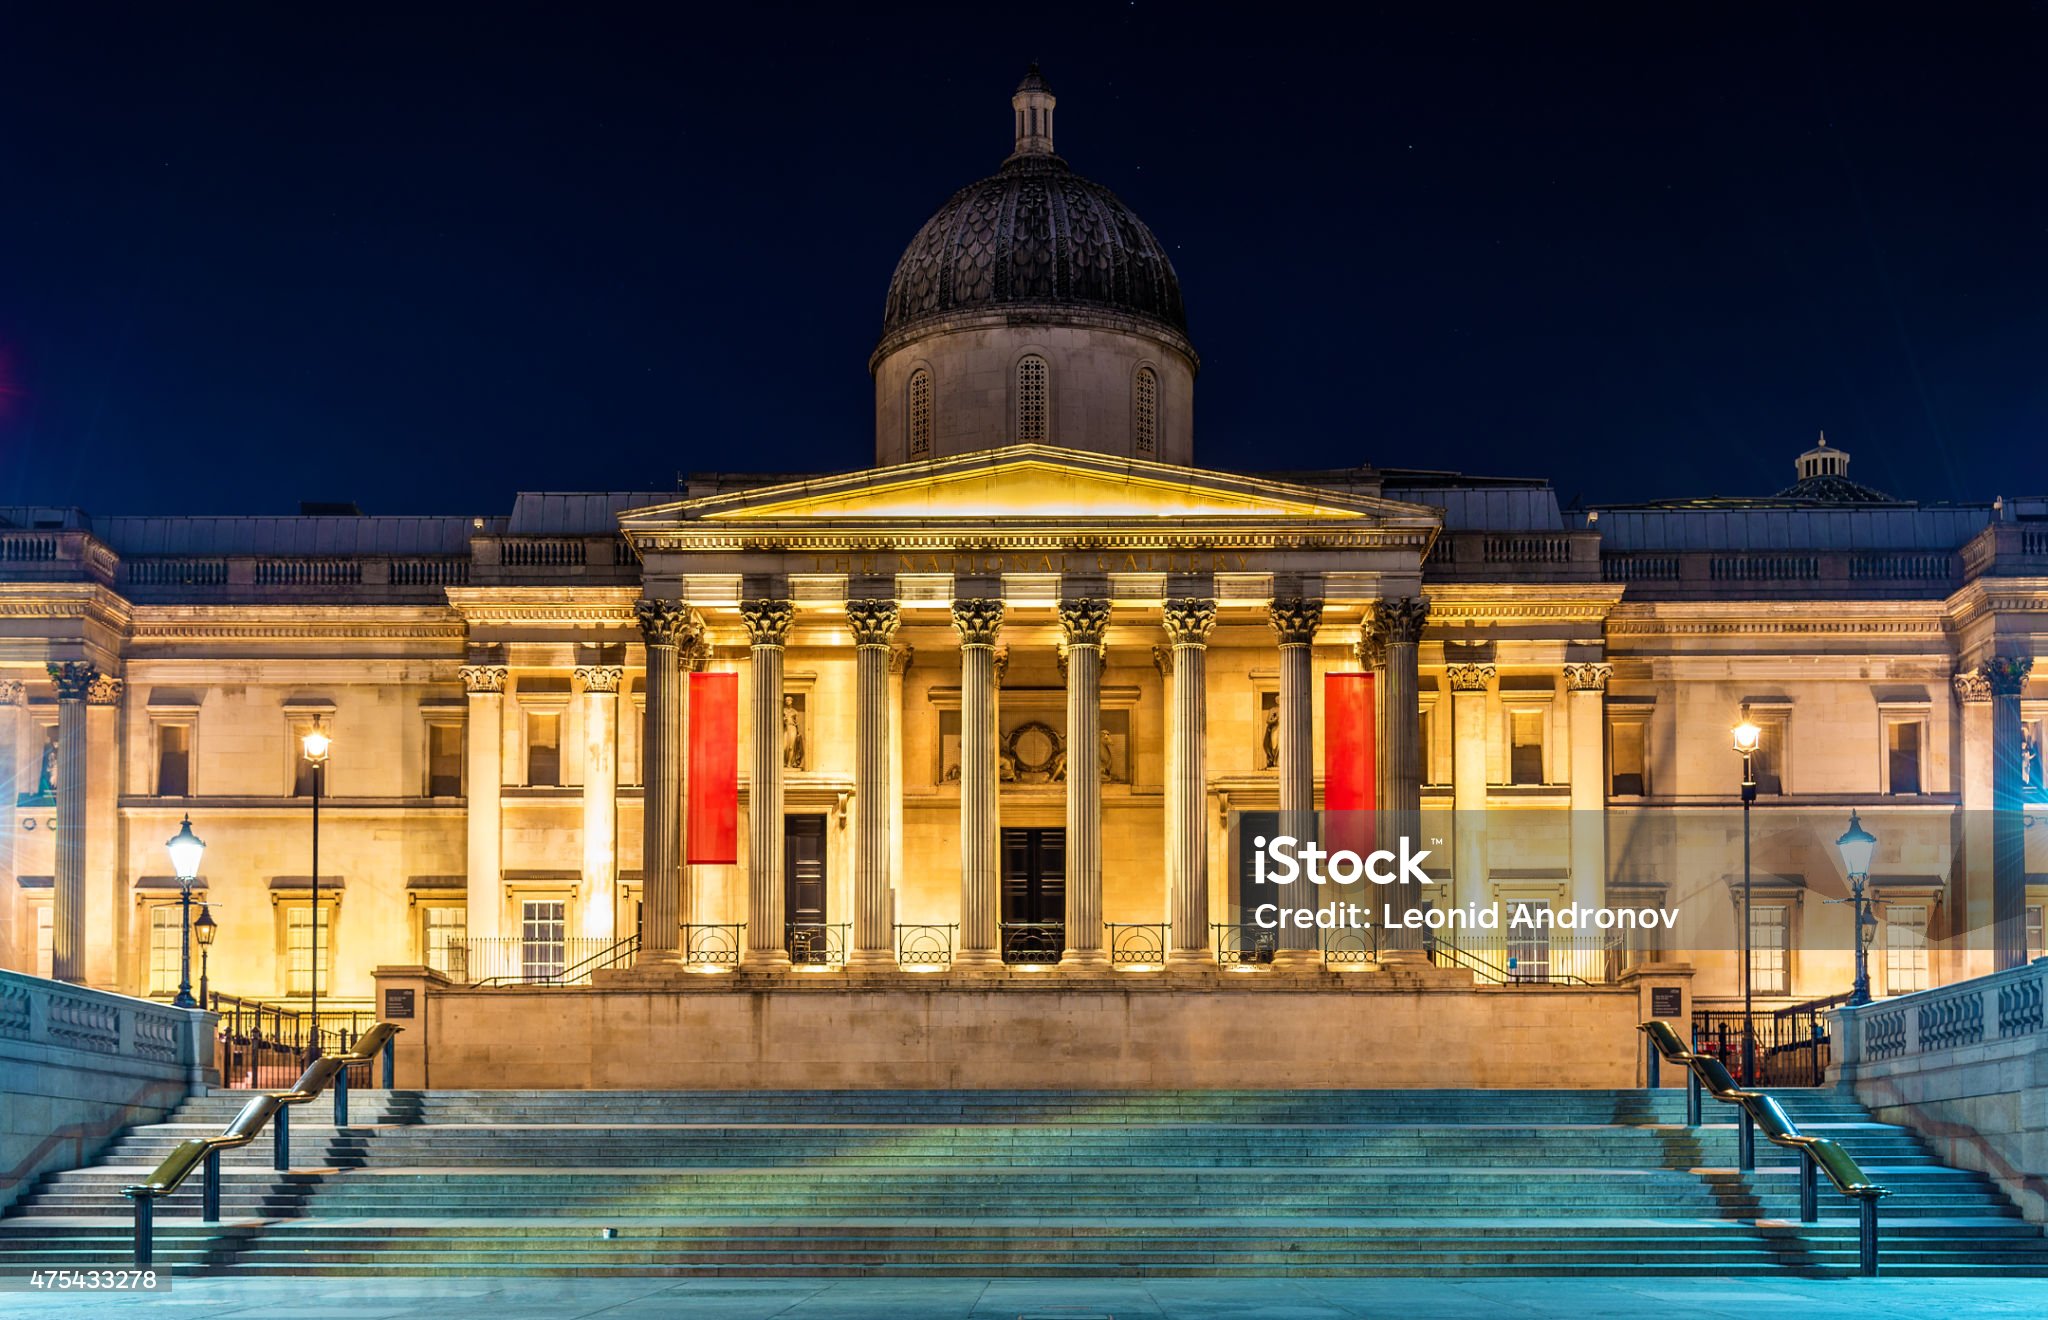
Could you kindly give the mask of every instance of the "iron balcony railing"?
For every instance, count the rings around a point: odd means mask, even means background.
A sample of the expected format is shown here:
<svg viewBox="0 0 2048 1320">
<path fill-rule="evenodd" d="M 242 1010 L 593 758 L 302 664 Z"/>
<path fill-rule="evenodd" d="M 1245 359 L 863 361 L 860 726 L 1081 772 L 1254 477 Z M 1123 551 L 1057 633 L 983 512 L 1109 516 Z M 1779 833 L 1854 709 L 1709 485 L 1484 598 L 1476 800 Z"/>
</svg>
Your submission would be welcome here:
<svg viewBox="0 0 2048 1320">
<path fill-rule="evenodd" d="M 739 965 L 744 947 L 745 922 L 731 923 L 684 923 L 680 929 L 679 951 L 684 964 L 715 967 L 735 967 Z"/>
<path fill-rule="evenodd" d="M 1036 922 L 1003 922 L 1000 926 L 1002 960 L 1009 965 L 1051 965 L 1059 962 L 1064 951 L 1064 923 L 1059 921 L 1040 921 Z"/>
<path fill-rule="evenodd" d="M 1359 966 L 1378 962 L 1379 955 L 1378 927 L 1321 929 L 1318 933 L 1323 965 L 1327 967 Z"/>
<path fill-rule="evenodd" d="M 1165 967 L 1171 936 L 1170 923 L 1110 923 L 1106 925 L 1109 963 L 1113 966 L 1132 970 Z"/>
<path fill-rule="evenodd" d="M 1225 966 L 1252 967 L 1271 965 L 1277 944 L 1277 931 L 1264 930 L 1234 922 L 1211 923 L 1212 943 L 1218 963 Z"/>
<path fill-rule="evenodd" d="M 899 924 L 894 925 L 897 965 L 902 968 L 923 971 L 950 969 L 957 940 L 958 924 Z"/>
<path fill-rule="evenodd" d="M 790 922 L 785 924 L 785 947 L 793 965 L 816 967 L 843 967 L 847 960 L 847 953 L 851 940 L 851 923 L 822 923 Z"/>
</svg>

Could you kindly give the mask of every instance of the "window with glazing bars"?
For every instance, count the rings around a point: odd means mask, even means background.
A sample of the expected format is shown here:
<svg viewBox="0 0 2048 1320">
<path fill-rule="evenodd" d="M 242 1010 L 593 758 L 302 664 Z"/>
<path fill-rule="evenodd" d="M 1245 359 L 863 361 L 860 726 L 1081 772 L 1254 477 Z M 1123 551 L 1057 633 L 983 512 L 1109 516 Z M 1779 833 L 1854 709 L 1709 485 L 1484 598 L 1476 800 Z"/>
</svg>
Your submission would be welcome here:
<svg viewBox="0 0 2048 1320">
<path fill-rule="evenodd" d="M 1047 438 L 1048 384 L 1049 369 L 1047 362 L 1041 357 L 1030 355 L 1019 361 L 1016 371 L 1016 416 L 1017 438 L 1018 442 L 1044 442 Z"/>
</svg>

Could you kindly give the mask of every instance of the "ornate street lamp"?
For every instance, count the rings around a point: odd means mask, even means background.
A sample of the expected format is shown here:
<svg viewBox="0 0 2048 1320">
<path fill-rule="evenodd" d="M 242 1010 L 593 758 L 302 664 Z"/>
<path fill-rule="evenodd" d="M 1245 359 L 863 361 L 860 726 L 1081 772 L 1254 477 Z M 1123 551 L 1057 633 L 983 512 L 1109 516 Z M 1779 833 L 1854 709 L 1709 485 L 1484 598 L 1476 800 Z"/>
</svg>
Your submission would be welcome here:
<svg viewBox="0 0 2048 1320">
<path fill-rule="evenodd" d="M 310 1029 L 307 1056 L 309 1060 L 320 1055 L 318 1012 L 320 959 L 319 857 L 319 810 L 324 782 L 324 768 L 331 750 L 332 740 L 323 727 L 317 724 L 302 736 L 302 754 L 312 768 L 312 856 L 309 969 L 310 979 Z"/>
<path fill-rule="evenodd" d="M 198 875 L 206 845 L 192 831 L 188 813 L 184 818 L 179 833 L 166 843 L 181 890 L 181 977 L 174 1005 L 184 1008 L 197 1007 L 191 992 L 190 962 L 193 929 L 190 908 L 192 886 Z"/>
<path fill-rule="evenodd" d="M 203 905 L 199 916 L 193 923 L 193 936 L 199 946 L 201 955 L 201 971 L 199 1001 L 201 1008 L 209 1003 L 208 960 L 210 948 L 217 934 L 217 924 L 210 914 L 210 906 Z"/>
<path fill-rule="evenodd" d="M 1742 920 L 1742 982 L 1744 1007 L 1742 1076 L 1745 1086 L 1755 1083 L 1755 1053 L 1753 1009 L 1753 949 L 1751 838 L 1751 809 L 1757 795 L 1757 784 L 1754 772 L 1754 759 L 1760 745 L 1761 729 L 1745 717 L 1732 731 L 1732 747 L 1742 758 L 1741 800 L 1742 804 L 1744 854 Z"/>
<path fill-rule="evenodd" d="M 1850 1004 L 1859 1005 L 1871 1003 L 1867 963 L 1868 936 L 1875 931 L 1876 921 L 1866 886 L 1876 843 L 1875 837 L 1861 827 L 1859 814 L 1853 810 L 1849 828 L 1836 842 L 1850 884 L 1855 923 L 1855 973 Z"/>
</svg>

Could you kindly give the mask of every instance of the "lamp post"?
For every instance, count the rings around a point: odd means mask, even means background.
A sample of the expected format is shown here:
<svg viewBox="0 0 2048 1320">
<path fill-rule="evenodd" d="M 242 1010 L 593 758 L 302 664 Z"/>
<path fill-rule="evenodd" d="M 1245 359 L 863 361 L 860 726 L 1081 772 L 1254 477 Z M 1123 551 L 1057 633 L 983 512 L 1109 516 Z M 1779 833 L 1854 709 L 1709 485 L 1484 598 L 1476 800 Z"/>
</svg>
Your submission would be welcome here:
<svg viewBox="0 0 2048 1320">
<path fill-rule="evenodd" d="M 1854 939 L 1854 981 L 1850 1003 L 1855 1006 L 1871 1003 L 1867 963 L 1867 933 L 1875 927 L 1875 920 L 1866 891 L 1867 880 L 1876 842 L 1875 837 L 1861 827 L 1859 814 L 1853 810 L 1849 828 L 1836 842 L 1851 886 L 1851 900 L 1855 924 Z"/>
<path fill-rule="evenodd" d="M 201 952 L 201 969 L 199 1003 L 202 1008 L 209 1003 L 208 965 L 210 948 L 217 934 L 217 924 L 210 914 L 210 906 L 202 906 L 202 911 L 193 924 L 193 934 Z"/>
<path fill-rule="evenodd" d="M 312 855 L 309 968 L 310 982 L 310 1026 L 307 1059 L 317 1058 L 320 1053 L 318 1014 L 320 960 L 319 855 L 319 810 L 324 782 L 324 769 L 331 747 L 331 737 L 318 723 L 302 737 L 302 753 L 312 769 Z"/>
<path fill-rule="evenodd" d="M 180 887 L 181 925 L 181 970 L 180 981 L 174 1004 L 182 1008 L 197 1007 L 191 992 L 190 964 L 193 929 L 190 905 L 192 886 L 198 875 L 205 845 L 192 831 L 188 813 L 184 818 L 179 833 L 166 843 Z"/>
<path fill-rule="evenodd" d="M 1761 729 L 1745 717 L 1732 731 L 1733 749 L 1743 758 L 1741 791 L 1744 856 L 1743 860 L 1742 945 L 1742 981 L 1744 1012 L 1743 1035 L 1743 1084 L 1752 1086 L 1755 1081 L 1755 1053 L 1753 1009 L 1753 920 L 1752 916 L 1751 809 L 1757 795 L 1757 784 L 1754 772 L 1754 759 L 1760 745 Z"/>
</svg>

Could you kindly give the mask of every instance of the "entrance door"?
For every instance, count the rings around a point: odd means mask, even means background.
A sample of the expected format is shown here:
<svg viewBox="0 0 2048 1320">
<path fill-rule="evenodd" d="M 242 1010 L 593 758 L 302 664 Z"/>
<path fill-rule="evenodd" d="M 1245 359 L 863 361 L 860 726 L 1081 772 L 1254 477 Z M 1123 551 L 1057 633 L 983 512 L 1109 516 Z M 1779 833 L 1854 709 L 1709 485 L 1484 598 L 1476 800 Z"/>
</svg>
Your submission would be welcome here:
<svg viewBox="0 0 2048 1320">
<path fill-rule="evenodd" d="M 1064 830 L 1056 828 L 1014 828 L 1001 830 L 1003 956 L 1007 963 L 1056 963 L 1064 950 Z"/>
<path fill-rule="evenodd" d="M 795 963 L 824 963 L 832 961 L 827 920 L 826 823 L 825 815 L 790 815 L 785 817 L 784 865 L 785 903 L 785 946 Z"/>
<path fill-rule="evenodd" d="M 1274 886 L 1257 884 L 1255 839 L 1272 837 L 1280 833 L 1280 812 L 1247 811 L 1239 814 L 1237 824 L 1237 865 L 1233 877 L 1234 896 L 1237 908 L 1237 948 L 1221 950 L 1222 959 L 1247 963 L 1271 963 L 1277 940 L 1277 930 L 1260 928 L 1254 921 L 1255 910 L 1262 904 L 1276 901 Z"/>
</svg>

